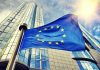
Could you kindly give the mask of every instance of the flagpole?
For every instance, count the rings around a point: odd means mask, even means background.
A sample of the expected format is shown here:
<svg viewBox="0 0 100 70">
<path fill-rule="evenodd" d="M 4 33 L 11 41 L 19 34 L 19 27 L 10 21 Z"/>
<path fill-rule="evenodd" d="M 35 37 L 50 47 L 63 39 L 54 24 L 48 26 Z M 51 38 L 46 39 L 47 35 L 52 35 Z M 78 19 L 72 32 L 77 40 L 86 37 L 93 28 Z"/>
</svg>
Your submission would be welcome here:
<svg viewBox="0 0 100 70">
<path fill-rule="evenodd" d="M 9 59 L 8 64 L 6 68 L 6 70 L 14 70 L 13 67 L 14 67 L 14 63 L 18 50 L 22 37 L 24 32 L 27 28 L 27 25 L 25 23 L 19 27 L 20 32 L 20 36 L 16 44 L 16 46 L 12 55 L 11 59 Z M 15 63 L 15 65 L 16 65 L 16 64 Z"/>
</svg>

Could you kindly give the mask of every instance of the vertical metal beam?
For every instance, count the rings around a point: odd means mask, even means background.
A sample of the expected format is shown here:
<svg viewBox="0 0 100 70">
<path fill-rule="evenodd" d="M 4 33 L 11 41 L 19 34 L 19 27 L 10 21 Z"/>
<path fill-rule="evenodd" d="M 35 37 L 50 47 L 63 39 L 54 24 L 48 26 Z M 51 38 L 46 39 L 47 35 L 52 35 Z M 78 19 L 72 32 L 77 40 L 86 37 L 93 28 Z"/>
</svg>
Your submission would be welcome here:
<svg viewBox="0 0 100 70">
<path fill-rule="evenodd" d="M 37 5 L 35 3 L 35 8 L 33 13 L 32 16 L 31 28 L 33 28 L 35 23 L 36 15 Z"/>
<path fill-rule="evenodd" d="M 42 49 L 40 47 L 40 70 L 42 70 Z"/>
<path fill-rule="evenodd" d="M 32 16 L 31 27 L 29 28 L 33 28 L 35 23 L 36 13 L 37 5 L 35 3 L 35 8 L 32 14 Z M 31 58 L 32 52 L 32 48 L 29 48 L 29 52 L 28 61 L 28 66 L 30 67 Z"/>
<path fill-rule="evenodd" d="M 31 57 L 32 53 L 31 55 L 32 51 L 32 48 L 30 48 L 29 51 L 28 61 L 28 65 L 30 68 Z"/>
</svg>

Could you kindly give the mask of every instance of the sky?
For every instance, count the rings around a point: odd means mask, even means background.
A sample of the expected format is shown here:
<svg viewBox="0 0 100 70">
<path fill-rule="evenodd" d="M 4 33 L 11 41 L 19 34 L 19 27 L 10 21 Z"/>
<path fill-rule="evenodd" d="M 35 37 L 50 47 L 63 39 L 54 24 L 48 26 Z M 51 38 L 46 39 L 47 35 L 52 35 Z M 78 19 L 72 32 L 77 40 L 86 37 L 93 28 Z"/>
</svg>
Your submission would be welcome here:
<svg viewBox="0 0 100 70">
<path fill-rule="evenodd" d="M 84 25 L 87 30 L 96 38 L 100 41 L 100 0 L 0 0 L 0 21 L 1 23 L 4 19 L 5 18 L 14 10 L 23 2 L 32 1 L 36 2 L 35 3 L 43 8 L 44 19 L 45 23 L 49 23 L 66 14 L 71 13 L 72 13 L 78 16 L 78 20 L 80 23 L 80 24 Z"/>
</svg>

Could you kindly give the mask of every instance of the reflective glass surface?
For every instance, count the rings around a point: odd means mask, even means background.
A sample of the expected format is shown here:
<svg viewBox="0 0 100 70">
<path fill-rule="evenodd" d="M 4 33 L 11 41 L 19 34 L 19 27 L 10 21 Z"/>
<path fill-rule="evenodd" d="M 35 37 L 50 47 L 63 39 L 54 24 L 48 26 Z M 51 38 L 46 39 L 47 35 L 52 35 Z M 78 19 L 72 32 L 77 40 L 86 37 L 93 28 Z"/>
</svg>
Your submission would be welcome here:
<svg viewBox="0 0 100 70">
<path fill-rule="evenodd" d="M 99 70 L 96 64 L 90 61 L 81 60 L 77 60 L 77 62 L 80 68 L 80 70 Z M 91 56 L 88 51 L 76 51 L 78 52 L 73 52 L 74 58 L 88 58 L 92 60 L 94 60 Z"/>
</svg>

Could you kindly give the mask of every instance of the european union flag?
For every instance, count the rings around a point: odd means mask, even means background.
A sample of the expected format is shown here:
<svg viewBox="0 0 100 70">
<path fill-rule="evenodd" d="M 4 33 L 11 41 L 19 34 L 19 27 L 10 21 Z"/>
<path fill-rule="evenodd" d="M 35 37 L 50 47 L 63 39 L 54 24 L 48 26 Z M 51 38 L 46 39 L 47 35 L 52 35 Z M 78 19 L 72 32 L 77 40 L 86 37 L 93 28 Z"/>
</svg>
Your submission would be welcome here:
<svg viewBox="0 0 100 70">
<path fill-rule="evenodd" d="M 81 31 L 75 18 L 75 15 L 71 14 L 67 14 L 69 15 L 66 15 L 60 18 L 55 21 L 43 26 L 36 28 L 29 29 L 24 32 L 24 34 L 20 48 L 22 51 L 22 49 L 31 48 L 49 48 L 62 50 L 75 51 L 85 50 L 85 45 L 84 45 L 85 43 L 83 39 L 83 36 Z"/>
</svg>

